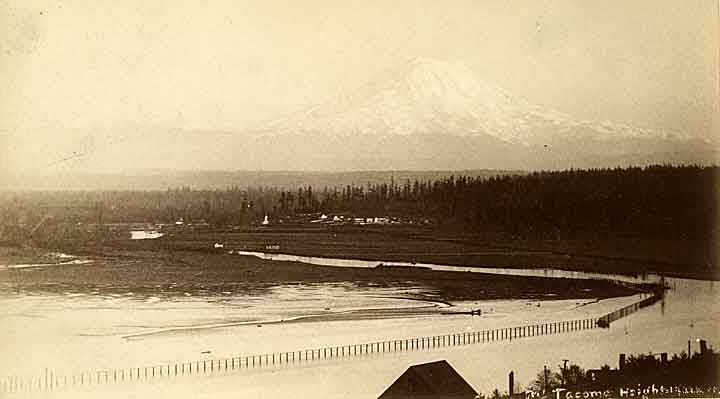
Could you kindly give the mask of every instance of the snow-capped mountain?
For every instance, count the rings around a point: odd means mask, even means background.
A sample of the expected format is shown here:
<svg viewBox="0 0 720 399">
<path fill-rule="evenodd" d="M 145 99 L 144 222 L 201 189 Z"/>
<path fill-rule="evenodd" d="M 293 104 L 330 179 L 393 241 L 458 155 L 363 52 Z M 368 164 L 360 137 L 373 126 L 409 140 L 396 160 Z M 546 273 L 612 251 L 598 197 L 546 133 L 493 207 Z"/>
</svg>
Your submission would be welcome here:
<svg viewBox="0 0 720 399">
<path fill-rule="evenodd" d="M 364 85 L 320 104 L 267 124 L 256 138 L 258 144 L 274 155 L 280 154 L 286 163 L 278 164 L 275 156 L 272 165 L 304 165 L 308 162 L 321 169 L 337 167 L 354 169 L 421 168 L 429 169 L 488 168 L 558 169 L 573 167 L 596 167 L 665 162 L 688 163 L 717 163 L 719 150 L 715 144 L 674 134 L 670 135 L 608 121 L 578 120 L 564 113 L 538 106 L 516 97 L 496 85 L 481 80 L 470 70 L 461 64 L 425 59 L 414 59 L 380 73 Z"/>
<path fill-rule="evenodd" d="M 77 164 L 79 168 L 114 170 L 131 167 L 137 169 L 185 169 L 191 166 L 200 169 L 227 170 L 376 170 L 549 169 L 604 167 L 670 162 L 675 163 L 719 163 L 718 144 L 676 135 L 671 136 L 615 123 L 577 120 L 561 112 L 546 109 L 517 98 L 501 88 L 477 78 L 474 73 L 462 65 L 423 59 L 414 59 L 381 73 L 364 85 L 318 105 L 266 124 L 260 128 L 243 131 L 224 131 L 189 129 L 127 129 L 127 138 L 87 152 L 81 157 L 58 154 L 57 159 L 70 159 L 63 166 Z"/>
<path fill-rule="evenodd" d="M 577 121 L 563 113 L 543 108 L 513 96 L 501 88 L 477 78 L 471 70 L 459 63 L 446 63 L 428 59 L 417 58 L 382 73 L 360 88 L 268 126 L 268 131 L 297 134 L 320 133 L 339 136 L 356 135 L 388 135 L 441 134 L 458 136 L 489 135 L 506 142 L 525 145 L 549 143 L 561 139 L 589 139 L 608 140 L 634 138 L 649 138 L 654 135 L 649 131 L 609 122 Z"/>
</svg>

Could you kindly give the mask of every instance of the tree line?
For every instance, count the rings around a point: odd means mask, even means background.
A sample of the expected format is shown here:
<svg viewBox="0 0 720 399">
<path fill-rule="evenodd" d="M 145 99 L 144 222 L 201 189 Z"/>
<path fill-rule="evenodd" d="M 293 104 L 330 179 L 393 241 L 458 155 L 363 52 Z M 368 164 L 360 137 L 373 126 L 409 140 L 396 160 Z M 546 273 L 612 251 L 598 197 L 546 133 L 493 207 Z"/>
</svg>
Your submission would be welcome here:
<svg viewBox="0 0 720 399">
<path fill-rule="evenodd" d="M 326 189 L 318 193 L 310 187 L 293 192 L 282 191 L 273 212 L 280 215 L 290 215 L 300 213 L 347 213 L 364 216 L 403 216 L 428 219 L 441 226 L 466 230 L 497 231 L 532 237 L 559 238 L 583 234 L 603 236 L 615 234 L 631 234 L 694 237 L 709 237 L 717 226 L 718 167 L 656 165 L 647 167 L 539 172 L 524 175 L 502 176 L 488 178 L 450 177 L 434 181 L 406 181 L 402 185 L 394 182 L 360 186 Z"/>
<path fill-rule="evenodd" d="M 717 231 L 718 167 L 656 165 L 644 167 L 558 171 L 488 177 L 452 176 L 435 180 L 418 180 L 398 182 L 391 178 L 387 182 L 317 188 L 308 186 L 290 190 L 276 187 L 230 187 L 220 190 L 196 190 L 189 187 L 174 188 L 162 191 L 65 191 L 0 193 L 0 235 L 12 226 L 28 229 L 49 218 L 56 222 L 76 224 L 141 223 L 172 223 L 181 219 L 188 223 L 206 223 L 216 227 L 257 224 L 267 215 L 274 222 L 298 220 L 298 215 L 307 214 L 343 215 L 350 217 L 374 217 L 385 216 L 427 221 L 442 228 L 470 231 L 492 231 L 537 238 L 560 238 L 581 235 L 604 236 L 622 234 L 679 237 L 710 237 Z"/>
</svg>

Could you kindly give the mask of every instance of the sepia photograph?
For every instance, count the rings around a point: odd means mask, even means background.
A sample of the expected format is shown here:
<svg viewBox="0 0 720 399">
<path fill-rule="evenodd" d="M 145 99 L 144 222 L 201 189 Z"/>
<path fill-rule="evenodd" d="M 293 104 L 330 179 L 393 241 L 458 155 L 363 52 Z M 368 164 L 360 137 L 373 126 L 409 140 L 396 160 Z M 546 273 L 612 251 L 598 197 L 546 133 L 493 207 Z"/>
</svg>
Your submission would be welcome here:
<svg viewBox="0 0 720 399">
<path fill-rule="evenodd" d="M 720 398 L 720 241 L 720 0 L 363 0 L 0 0 L 0 398 L 137 399 L 309 398 L 318 399 L 499 399 Z"/>
</svg>

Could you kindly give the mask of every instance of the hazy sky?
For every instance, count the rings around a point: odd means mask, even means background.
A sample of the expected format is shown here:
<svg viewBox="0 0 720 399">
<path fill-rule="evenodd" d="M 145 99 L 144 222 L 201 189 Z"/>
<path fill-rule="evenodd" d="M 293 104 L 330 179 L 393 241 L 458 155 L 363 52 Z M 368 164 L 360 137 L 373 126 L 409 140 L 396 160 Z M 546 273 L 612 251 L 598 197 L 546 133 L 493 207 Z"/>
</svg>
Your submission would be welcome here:
<svg viewBox="0 0 720 399">
<path fill-rule="evenodd" d="M 68 151 L 99 134 L 118 134 L 130 126 L 221 130 L 238 134 L 265 121 L 320 102 L 360 85 L 380 71 L 416 56 L 463 63 L 486 79 L 531 102 L 562 111 L 580 119 L 610 120 L 657 130 L 682 131 L 701 138 L 716 135 L 720 127 L 718 112 L 718 0 L 549 1 L 405 0 L 324 1 L 320 0 L 286 1 L 75 0 L 63 1 L 5 0 L 0 1 L 0 131 L 0 167 L 27 169 L 26 148 L 30 146 Z"/>
</svg>

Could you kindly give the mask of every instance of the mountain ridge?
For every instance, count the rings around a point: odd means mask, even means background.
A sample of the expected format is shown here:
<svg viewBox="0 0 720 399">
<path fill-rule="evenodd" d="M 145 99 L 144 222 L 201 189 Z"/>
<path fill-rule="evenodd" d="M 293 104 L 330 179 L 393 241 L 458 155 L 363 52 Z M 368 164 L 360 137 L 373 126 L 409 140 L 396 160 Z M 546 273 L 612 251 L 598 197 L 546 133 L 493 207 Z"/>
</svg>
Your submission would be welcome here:
<svg viewBox="0 0 720 399">
<path fill-rule="evenodd" d="M 41 168 L 56 170 L 60 173 L 66 169 L 105 171 L 166 168 L 180 170 L 191 166 L 199 170 L 301 170 L 305 171 L 370 170 L 425 170 L 500 169 L 525 170 L 610 167 L 662 163 L 684 163 L 717 164 L 720 159 L 720 146 L 713 140 L 653 131 L 618 123 L 577 120 L 564 113 L 532 104 L 491 83 L 482 81 L 464 65 L 419 58 L 411 60 L 383 71 L 363 85 L 322 103 L 255 127 L 241 130 L 174 129 L 131 126 L 103 129 L 86 134 L 91 140 L 79 140 L 80 145 L 54 149 L 55 153 Z M 23 157 L 25 164 L 48 157 L 45 148 L 31 147 Z"/>
<path fill-rule="evenodd" d="M 291 117 L 271 122 L 263 130 L 277 134 L 323 133 L 337 135 L 359 134 L 366 135 L 396 134 L 401 135 L 440 133 L 460 136 L 486 134 L 511 143 L 529 145 L 560 139 L 592 138 L 599 140 L 606 140 L 628 138 L 682 138 L 679 134 L 661 134 L 644 129 L 607 121 L 577 120 L 559 111 L 544 108 L 514 96 L 500 87 L 480 79 L 462 63 L 447 63 L 425 58 L 415 58 L 395 67 L 381 72 L 363 85 L 320 104 L 300 111 Z"/>
</svg>

